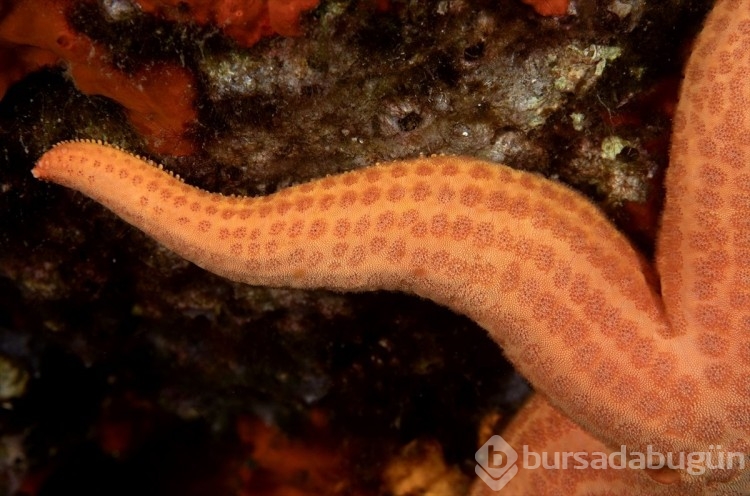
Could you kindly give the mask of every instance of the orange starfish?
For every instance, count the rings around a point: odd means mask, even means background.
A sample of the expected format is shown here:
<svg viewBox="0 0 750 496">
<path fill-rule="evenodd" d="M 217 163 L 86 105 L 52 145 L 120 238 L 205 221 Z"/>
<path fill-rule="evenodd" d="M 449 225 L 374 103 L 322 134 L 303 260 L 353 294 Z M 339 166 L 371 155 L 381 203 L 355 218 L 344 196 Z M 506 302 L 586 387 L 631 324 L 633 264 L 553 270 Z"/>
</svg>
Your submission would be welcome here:
<svg viewBox="0 0 750 496">
<path fill-rule="evenodd" d="M 329 288 L 350 291 L 389 289 L 414 292 L 469 316 L 483 326 L 540 394 L 505 433 L 510 444 L 536 451 L 610 451 L 622 446 L 630 460 L 635 452 L 708 454 L 712 456 L 676 470 L 598 469 L 545 470 L 522 467 L 503 494 L 738 494 L 750 490 L 750 415 L 750 342 L 750 274 L 744 263 L 750 256 L 750 220 L 747 123 L 746 45 L 750 42 L 750 0 L 719 0 L 701 34 L 689 64 L 677 114 L 658 255 L 661 296 L 651 267 L 591 203 L 566 187 L 536 175 L 461 157 L 432 157 L 381 165 L 301 185 L 261 198 L 226 197 L 192 188 L 149 162 L 97 141 L 62 142 L 42 156 L 32 174 L 83 192 L 194 263 L 233 280 L 262 285 Z M 478 481 L 473 493 L 490 492 Z M 733 460 L 732 470 L 718 463 Z"/>
</svg>

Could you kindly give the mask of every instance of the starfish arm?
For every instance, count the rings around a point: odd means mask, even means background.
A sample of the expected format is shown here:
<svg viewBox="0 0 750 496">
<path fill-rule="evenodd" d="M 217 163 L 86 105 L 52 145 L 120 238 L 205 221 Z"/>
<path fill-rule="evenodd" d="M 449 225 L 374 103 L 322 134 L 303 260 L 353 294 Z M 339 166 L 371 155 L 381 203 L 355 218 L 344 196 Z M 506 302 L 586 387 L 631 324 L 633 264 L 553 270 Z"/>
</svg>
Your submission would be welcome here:
<svg viewBox="0 0 750 496">
<path fill-rule="evenodd" d="M 62 143 L 42 156 L 33 172 L 37 178 L 55 181 L 89 195 L 182 256 L 211 271 L 234 280 L 259 285 L 319 287 L 351 291 L 383 289 L 408 291 L 431 299 L 469 316 L 489 331 L 518 369 L 559 408 L 604 440 L 638 446 L 653 443 L 665 449 L 681 446 L 682 432 L 669 432 L 663 419 L 673 413 L 667 400 L 654 406 L 664 382 L 690 372 L 672 365 L 679 362 L 656 296 L 650 284 L 649 268 L 628 242 L 589 201 L 565 187 L 543 177 L 462 157 L 433 157 L 378 166 L 305 184 L 262 198 L 233 198 L 205 192 L 187 185 L 152 164 L 113 147 L 86 141 Z"/>
<path fill-rule="evenodd" d="M 517 472 L 499 492 L 494 492 L 484 481 L 476 481 L 469 496 L 491 496 L 498 494 L 505 496 L 526 496 L 531 494 L 541 496 L 582 496 L 586 495 L 617 496 L 645 495 L 654 496 L 676 496 L 711 494 L 698 478 L 680 480 L 678 472 L 668 469 L 657 471 L 645 471 L 632 464 L 635 458 L 624 458 L 617 453 L 622 448 L 612 449 L 582 429 L 549 403 L 541 394 L 535 394 L 530 398 L 504 430 L 502 434 L 503 439 L 518 452 Z M 606 470 L 596 463 L 607 456 Z"/>
<path fill-rule="evenodd" d="M 750 1 L 723 0 L 717 2 L 696 42 L 686 70 L 674 123 L 670 166 L 667 171 L 667 192 L 658 246 L 657 265 L 661 276 L 662 292 L 673 332 L 691 334 L 701 360 L 711 364 L 739 360 L 744 374 L 741 380 L 748 386 L 747 374 L 750 367 L 750 343 L 746 338 L 750 328 L 750 270 L 746 262 L 750 257 L 750 139 L 750 84 L 750 64 L 747 55 L 750 44 Z M 717 387 L 729 386 L 718 382 Z"/>
<path fill-rule="evenodd" d="M 750 343 L 747 337 L 750 332 L 750 191 L 750 112 L 750 65 L 747 55 L 750 44 L 750 1 L 723 0 L 716 3 L 696 43 L 687 67 L 674 124 L 670 166 L 667 172 L 667 192 L 658 249 L 657 264 L 661 278 L 663 295 L 673 333 L 691 336 L 685 351 L 701 367 L 700 373 L 708 378 L 712 396 L 721 396 L 727 422 L 746 438 L 750 431 Z"/>
<path fill-rule="evenodd" d="M 750 45 L 750 0 L 719 0 L 714 6 L 697 40 L 686 68 L 675 119 L 669 168 L 666 177 L 666 199 L 658 241 L 657 264 L 665 308 L 673 335 L 683 337 L 680 351 L 683 363 L 690 363 L 698 381 L 673 385 L 691 391 L 681 408 L 682 416 L 671 421 L 674 426 L 691 426 L 693 441 L 704 441 L 702 451 L 718 440 L 726 451 L 750 454 L 750 267 L 750 142 L 747 137 L 750 133 L 750 63 L 747 56 Z"/>
</svg>

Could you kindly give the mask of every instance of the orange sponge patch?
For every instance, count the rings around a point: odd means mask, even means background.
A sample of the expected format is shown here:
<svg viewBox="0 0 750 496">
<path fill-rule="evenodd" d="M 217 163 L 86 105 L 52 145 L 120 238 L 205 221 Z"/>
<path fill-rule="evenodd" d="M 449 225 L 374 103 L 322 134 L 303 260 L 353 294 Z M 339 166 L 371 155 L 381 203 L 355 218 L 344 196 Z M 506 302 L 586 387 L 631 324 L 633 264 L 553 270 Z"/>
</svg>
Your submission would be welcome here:
<svg viewBox="0 0 750 496">
<path fill-rule="evenodd" d="M 533 7 L 538 14 L 545 16 L 561 16 L 566 14 L 568 9 L 569 0 L 521 0 L 525 3 Z"/>
<path fill-rule="evenodd" d="M 167 19 L 181 21 L 192 21 L 199 25 L 212 24 L 217 26 L 227 35 L 243 46 L 251 46 L 265 36 L 276 34 L 291 36 L 300 35 L 299 17 L 302 12 L 315 8 L 320 0 L 270 0 L 266 1 L 246 0 L 222 0 L 218 1 L 208 0 L 139 0 L 137 3 L 144 12 L 153 13 Z"/>
</svg>

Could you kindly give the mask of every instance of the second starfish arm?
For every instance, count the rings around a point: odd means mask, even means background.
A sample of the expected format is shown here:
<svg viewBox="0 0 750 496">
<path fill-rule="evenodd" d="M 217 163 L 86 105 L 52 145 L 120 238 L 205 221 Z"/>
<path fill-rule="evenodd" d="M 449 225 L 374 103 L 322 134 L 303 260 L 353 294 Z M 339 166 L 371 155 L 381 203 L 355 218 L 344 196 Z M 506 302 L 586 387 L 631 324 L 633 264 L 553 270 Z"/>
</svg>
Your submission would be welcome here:
<svg viewBox="0 0 750 496">
<path fill-rule="evenodd" d="M 678 471 L 666 467 L 660 470 L 644 470 L 634 465 L 626 466 L 637 458 L 623 458 L 618 454 L 609 459 L 610 453 L 622 451 L 620 445 L 612 449 L 582 429 L 550 404 L 541 394 L 534 394 L 514 417 L 502 433 L 503 439 L 518 452 L 517 472 L 499 492 L 495 492 L 480 479 L 473 485 L 469 496 L 524 496 L 532 494 L 539 496 L 571 495 L 628 496 L 637 495 L 660 496 L 681 496 L 714 494 L 710 485 L 701 477 L 681 477 Z M 591 463 L 604 457 L 608 457 L 606 465 Z M 739 490 L 742 486 L 738 483 L 738 491 L 719 494 L 742 494 Z M 524 460 L 524 448 L 529 454 Z"/>
</svg>

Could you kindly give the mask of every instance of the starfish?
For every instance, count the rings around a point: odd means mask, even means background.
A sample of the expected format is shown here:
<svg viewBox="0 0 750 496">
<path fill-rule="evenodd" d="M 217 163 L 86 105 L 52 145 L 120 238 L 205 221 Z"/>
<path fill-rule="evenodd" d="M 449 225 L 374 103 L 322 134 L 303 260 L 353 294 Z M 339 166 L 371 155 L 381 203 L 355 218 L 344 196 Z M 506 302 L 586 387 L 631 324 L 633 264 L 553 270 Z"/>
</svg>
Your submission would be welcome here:
<svg viewBox="0 0 750 496">
<path fill-rule="evenodd" d="M 33 175 L 83 192 L 195 264 L 230 279 L 256 285 L 326 288 L 343 291 L 402 290 L 428 298 L 470 317 L 484 327 L 538 392 L 503 435 L 517 449 L 526 443 L 531 451 L 615 451 L 623 445 L 629 453 L 711 453 L 713 465 L 663 470 L 549 470 L 521 468 L 502 494 L 740 494 L 750 490 L 750 398 L 750 270 L 744 267 L 750 255 L 750 174 L 748 170 L 747 74 L 750 66 L 743 57 L 750 42 L 750 0 L 720 0 L 712 11 L 689 61 L 676 118 L 664 213 L 658 241 L 657 272 L 588 200 L 562 185 L 537 175 L 464 157 L 435 156 L 378 165 L 296 186 L 265 197 L 227 197 L 191 187 L 153 163 L 102 142 L 88 141 L 61 142 L 38 159 Z M 716 467 L 716 460 L 733 458 L 734 468 Z M 474 495 L 491 494 L 481 482 L 475 483 Z"/>
</svg>

